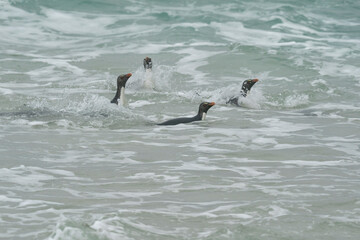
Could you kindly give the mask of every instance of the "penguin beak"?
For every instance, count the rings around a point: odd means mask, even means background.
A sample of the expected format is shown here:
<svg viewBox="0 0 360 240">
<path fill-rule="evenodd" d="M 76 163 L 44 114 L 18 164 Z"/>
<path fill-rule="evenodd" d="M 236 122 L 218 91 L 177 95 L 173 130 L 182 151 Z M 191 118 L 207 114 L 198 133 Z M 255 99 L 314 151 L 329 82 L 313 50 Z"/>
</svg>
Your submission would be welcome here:
<svg viewBox="0 0 360 240">
<path fill-rule="evenodd" d="M 215 102 L 211 102 L 210 104 L 209 102 L 209 106 L 214 106 L 215 104 Z"/>
<path fill-rule="evenodd" d="M 260 80 L 256 79 L 252 79 L 252 82 L 256 83 L 257 82 Z"/>
<path fill-rule="evenodd" d="M 130 78 L 132 75 L 133 74 L 130 73 L 126 74 L 126 77 Z"/>
</svg>

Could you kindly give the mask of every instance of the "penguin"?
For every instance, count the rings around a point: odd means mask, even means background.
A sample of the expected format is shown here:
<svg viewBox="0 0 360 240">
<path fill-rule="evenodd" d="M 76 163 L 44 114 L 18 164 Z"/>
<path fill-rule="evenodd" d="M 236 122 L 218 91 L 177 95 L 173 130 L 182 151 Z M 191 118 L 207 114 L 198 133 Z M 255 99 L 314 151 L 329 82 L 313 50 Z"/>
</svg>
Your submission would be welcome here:
<svg viewBox="0 0 360 240">
<path fill-rule="evenodd" d="M 156 125 L 175 125 L 183 123 L 189 123 L 195 121 L 205 120 L 207 112 L 211 107 L 215 105 L 215 102 L 202 102 L 199 106 L 198 114 L 196 116 L 192 117 L 185 117 L 173 119 L 172 119 Z"/>
<path fill-rule="evenodd" d="M 127 73 L 129 74 L 121 75 L 117 78 L 117 90 L 115 96 L 111 101 L 111 103 L 119 104 L 118 100 L 120 99 L 120 105 L 124 105 L 126 104 L 125 95 L 125 86 L 127 81 L 132 75 L 131 73 Z"/>
<path fill-rule="evenodd" d="M 151 71 L 152 67 L 152 62 L 151 58 L 147 57 L 143 60 L 144 67 L 145 71 L 146 69 L 150 69 Z"/>
<path fill-rule="evenodd" d="M 146 89 L 154 89 L 155 85 L 155 84 L 152 78 L 152 62 L 151 58 L 147 57 L 143 60 L 143 63 L 145 71 L 145 79 L 143 84 Z"/>
<path fill-rule="evenodd" d="M 240 93 L 240 94 L 242 97 L 246 97 L 249 92 L 255 83 L 259 81 L 258 79 L 248 79 L 243 82 L 242 87 Z M 226 103 L 227 104 L 232 104 L 240 107 L 238 100 L 240 96 L 233 96 L 235 97 L 231 97 Z"/>
</svg>

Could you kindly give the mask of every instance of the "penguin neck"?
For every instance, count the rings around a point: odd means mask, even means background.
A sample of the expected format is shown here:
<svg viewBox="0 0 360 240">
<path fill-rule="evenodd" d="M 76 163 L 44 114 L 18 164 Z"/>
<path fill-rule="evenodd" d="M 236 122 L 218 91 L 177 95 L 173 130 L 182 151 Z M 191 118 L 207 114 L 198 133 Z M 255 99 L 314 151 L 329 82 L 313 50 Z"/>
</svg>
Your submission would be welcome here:
<svg viewBox="0 0 360 240">
<path fill-rule="evenodd" d="M 201 120 L 205 120 L 206 116 L 206 113 L 204 112 L 203 111 Z"/>
<path fill-rule="evenodd" d="M 206 116 L 206 112 L 204 112 L 200 110 L 199 111 L 197 115 L 192 118 L 197 121 L 201 120 L 205 120 Z"/>
<path fill-rule="evenodd" d="M 125 87 L 121 87 L 120 92 L 120 105 L 124 106 L 126 104 L 125 91 Z"/>
</svg>

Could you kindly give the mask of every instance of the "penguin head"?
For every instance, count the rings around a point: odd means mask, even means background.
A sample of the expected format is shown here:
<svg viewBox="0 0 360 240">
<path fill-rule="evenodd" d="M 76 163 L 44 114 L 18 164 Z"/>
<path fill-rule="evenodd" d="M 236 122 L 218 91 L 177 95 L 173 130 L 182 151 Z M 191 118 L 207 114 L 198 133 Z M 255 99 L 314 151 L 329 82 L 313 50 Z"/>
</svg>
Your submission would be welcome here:
<svg viewBox="0 0 360 240">
<path fill-rule="evenodd" d="M 120 75 L 117 79 L 117 83 L 118 87 L 125 87 L 125 85 L 127 81 L 132 75 L 131 73 L 127 73 L 129 74 Z"/>
<path fill-rule="evenodd" d="M 152 62 L 151 58 L 147 57 L 146 57 L 143 62 L 145 70 L 146 69 L 152 69 Z"/>
<path fill-rule="evenodd" d="M 215 102 L 202 102 L 199 106 L 199 113 L 207 113 L 207 112 L 211 107 L 215 105 Z"/>
<path fill-rule="evenodd" d="M 247 79 L 249 80 L 245 80 L 242 85 L 242 91 L 246 94 L 249 90 L 250 92 L 250 90 L 257 81 L 258 83 L 258 79 Z"/>
</svg>

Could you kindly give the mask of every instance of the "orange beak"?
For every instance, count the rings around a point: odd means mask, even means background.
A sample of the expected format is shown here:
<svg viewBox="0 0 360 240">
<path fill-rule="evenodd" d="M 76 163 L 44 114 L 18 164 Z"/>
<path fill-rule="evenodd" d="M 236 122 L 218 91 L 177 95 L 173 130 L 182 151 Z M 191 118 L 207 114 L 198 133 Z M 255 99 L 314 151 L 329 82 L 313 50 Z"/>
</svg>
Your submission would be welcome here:
<svg viewBox="0 0 360 240">
<path fill-rule="evenodd" d="M 213 106 L 215 105 L 215 102 L 212 102 L 208 105 Z"/>
<path fill-rule="evenodd" d="M 129 73 L 125 76 L 130 77 L 133 75 L 130 73 Z"/>
<path fill-rule="evenodd" d="M 256 79 L 252 79 L 252 81 L 256 83 L 257 82 L 260 80 Z"/>
</svg>

